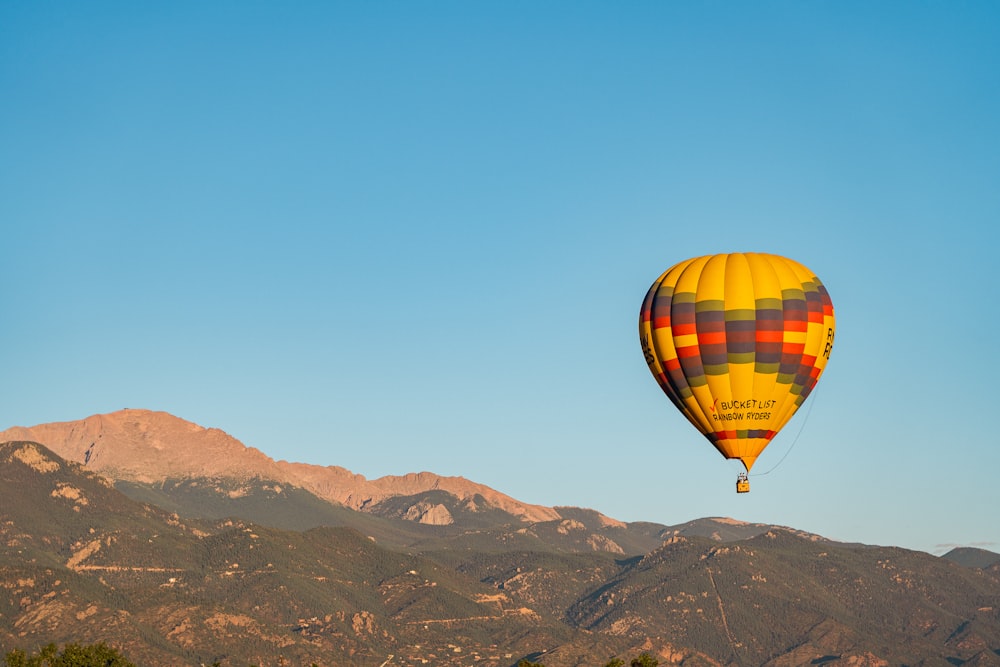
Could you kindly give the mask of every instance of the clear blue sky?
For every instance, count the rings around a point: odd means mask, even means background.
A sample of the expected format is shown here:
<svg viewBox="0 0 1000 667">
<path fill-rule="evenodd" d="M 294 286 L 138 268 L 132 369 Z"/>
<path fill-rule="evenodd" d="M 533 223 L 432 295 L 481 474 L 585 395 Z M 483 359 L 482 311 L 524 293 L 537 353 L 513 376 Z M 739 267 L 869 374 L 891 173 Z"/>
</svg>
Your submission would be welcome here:
<svg viewBox="0 0 1000 667">
<path fill-rule="evenodd" d="M 0 7 L 0 313 L 0 428 L 77 419 L 130 406 L 161 410 L 227 432 L 275 458 L 343 466 L 370 478 L 423 470 L 463 476 L 535 504 L 590 506 L 618 519 L 677 523 L 707 515 L 782 524 L 834 538 L 942 552 L 954 544 L 1000 550 L 1000 436 L 991 426 L 999 411 L 996 272 L 1000 233 L 1000 5 L 993 2 L 514 2 L 339 2 L 3 3 Z M 647 286 L 667 267 L 692 255 L 760 250 L 788 255 L 815 270 L 832 294 L 838 320 L 837 346 L 817 391 L 756 464 L 753 487 L 747 496 L 733 493 L 739 463 L 724 460 L 671 406 L 648 373 L 638 343 L 637 316 Z"/>
</svg>

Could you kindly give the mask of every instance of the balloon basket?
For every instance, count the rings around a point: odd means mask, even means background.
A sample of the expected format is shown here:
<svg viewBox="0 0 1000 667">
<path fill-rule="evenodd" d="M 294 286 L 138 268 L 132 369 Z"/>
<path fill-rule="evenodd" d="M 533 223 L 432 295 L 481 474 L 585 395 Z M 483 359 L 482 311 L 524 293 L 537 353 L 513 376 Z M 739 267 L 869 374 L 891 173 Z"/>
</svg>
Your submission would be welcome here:
<svg viewBox="0 0 1000 667">
<path fill-rule="evenodd" d="M 738 476 L 736 484 L 736 489 L 737 493 L 748 493 L 750 490 L 750 484 L 746 474 L 742 473 Z"/>
</svg>

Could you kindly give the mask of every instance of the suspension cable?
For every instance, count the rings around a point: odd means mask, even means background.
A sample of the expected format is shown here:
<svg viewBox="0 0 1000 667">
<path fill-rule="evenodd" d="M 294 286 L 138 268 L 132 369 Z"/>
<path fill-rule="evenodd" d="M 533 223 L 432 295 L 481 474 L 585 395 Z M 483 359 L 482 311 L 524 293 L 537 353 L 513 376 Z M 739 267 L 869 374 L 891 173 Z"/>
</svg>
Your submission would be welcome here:
<svg viewBox="0 0 1000 667">
<path fill-rule="evenodd" d="M 809 402 L 808 408 L 797 433 L 791 444 L 782 457 L 777 461 L 773 467 L 766 471 L 761 473 L 756 473 L 747 475 L 751 477 L 758 477 L 766 475 L 776 470 L 790 453 L 799 439 L 809 418 L 816 401 L 815 394 L 816 394 L 815 385 L 811 394 L 814 400 Z"/>
</svg>

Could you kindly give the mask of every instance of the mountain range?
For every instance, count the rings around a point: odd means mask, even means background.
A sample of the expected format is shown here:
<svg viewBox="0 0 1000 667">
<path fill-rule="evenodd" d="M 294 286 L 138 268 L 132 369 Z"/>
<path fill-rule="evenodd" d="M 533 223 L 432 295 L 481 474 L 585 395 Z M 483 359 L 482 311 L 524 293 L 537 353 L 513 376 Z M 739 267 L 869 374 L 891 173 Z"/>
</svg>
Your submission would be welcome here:
<svg viewBox="0 0 1000 667">
<path fill-rule="evenodd" d="M 1000 555 L 977 549 L 958 549 L 942 557 L 896 548 L 843 544 L 791 528 L 709 517 L 678 526 L 619 522 L 590 509 L 530 505 L 468 480 L 423 473 L 370 480 L 341 468 L 275 461 L 217 429 L 207 429 L 162 412 L 130 409 L 78 421 L 10 428 L 0 437 L 0 602 L 0 648 L 29 648 L 50 642 L 106 641 L 140 665 L 490 665 L 507 667 L 525 659 L 550 666 L 600 665 L 644 651 L 671 665 L 1000 665 Z"/>
<path fill-rule="evenodd" d="M 465 502 L 472 502 L 477 495 L 488 505 L 530 521 L 543 521 L 558 518 L 558 513 L 549 508 L 523 503 L 489 488 L 458 477 L 444 477 L 425 472 L 370 480 L 337 466 L 320 466 L 273 460 L 258 450 L 246 446 L 222 430 L 202 427 L 163 412 L 125 409 L 114 413 L 90 416 L 84 420 L 40 425 L 29 428 L 15 427 L 0 433 L 0 441 L 29 440 L 49 444 L 63 458 L 80 463 L 113 479 L 150 484 L 173 478 L 218 477 L 240 480 L 258 478 L 278 480 L 306 489 L 320 498 L 352 509 L 363 510 L 392 497 L 441 490 Z M 414 514 L 413 518 L 422 523 L 450 523 L 446 512 L 439 510 Z"/>
</svg>

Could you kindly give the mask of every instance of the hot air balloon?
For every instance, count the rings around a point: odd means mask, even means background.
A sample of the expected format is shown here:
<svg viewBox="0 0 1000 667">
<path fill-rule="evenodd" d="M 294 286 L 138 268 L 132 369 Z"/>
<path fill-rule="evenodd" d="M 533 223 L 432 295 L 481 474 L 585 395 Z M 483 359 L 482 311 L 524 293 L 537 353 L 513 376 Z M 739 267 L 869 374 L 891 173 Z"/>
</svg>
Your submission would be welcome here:
<svg viewBox="0 0 1000 667">
<path fill-rule="evenodd" d="M 668 398 L 726 459 L 739 459 L 746 469 L 737 479 L 737 492 L 749 492 L 748 474 L 758 456 L 808 397 L 826 367 L 834 343 L 835 319 L 831 300 L 821 281 L 801 263 L 778 255 L 759 253 L 729 253 L 703 256 L 680 262 L 663 273 L 651 286 L 642 304 L 639 323 L 640 342 L 650 371 Z"/>
</svg>

